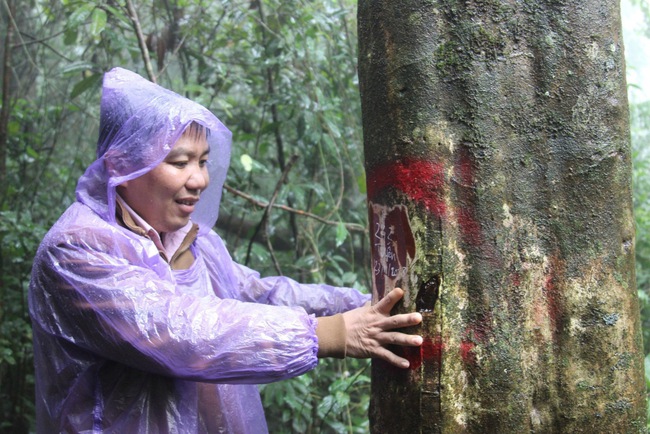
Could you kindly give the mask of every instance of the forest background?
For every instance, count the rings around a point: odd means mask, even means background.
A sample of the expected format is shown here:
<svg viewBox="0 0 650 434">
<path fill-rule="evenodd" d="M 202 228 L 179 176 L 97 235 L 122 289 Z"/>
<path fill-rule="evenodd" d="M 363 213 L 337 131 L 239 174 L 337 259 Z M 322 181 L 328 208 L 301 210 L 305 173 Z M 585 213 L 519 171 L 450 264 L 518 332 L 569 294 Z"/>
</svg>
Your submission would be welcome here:
<svg viewBox="0 0 650 434">
<path fill-rule="evenodd" d="M 33 365 L 30 328 L 26 299 L 32 257 L 43 235 L 74 198 L 75 182 L 94 158 L 102 73 L 116 65 L 131 69 L 203 104 L 215 113 L 233 132 L 233 155 L 217 229 L 236 260 L 266 275 L 282 273 L 304 282 L 324 282 L 370 290 L 365 177 L 357 72 L 356 2 L 349 0 L 136 0 L 16 0 L 0 0 L 2 95 L 0 115 L 0 432 L 28 432 L 33 429 Z M 370 394 L 369 361 L 325 360 L 315 371 L 295 379 L 261 387 L 271 432 L 368 432 L 367 410 Z M 650 109 L 650 5 L 648 0 L 621 0 L 626 53 L 633 155 L 637 279 L 646 354 L 650 354 Z M 650 356 L 646 357 L 646 379 L 650 385 Z"/>
</svg>

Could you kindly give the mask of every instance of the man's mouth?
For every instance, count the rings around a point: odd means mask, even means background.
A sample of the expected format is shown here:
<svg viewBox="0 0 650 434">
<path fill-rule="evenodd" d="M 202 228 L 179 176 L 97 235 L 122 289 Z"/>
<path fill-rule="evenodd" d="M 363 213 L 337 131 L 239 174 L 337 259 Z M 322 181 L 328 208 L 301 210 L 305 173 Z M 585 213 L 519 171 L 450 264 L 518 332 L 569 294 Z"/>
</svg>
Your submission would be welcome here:
<svg viewBox="0 0 650 434">
<path fill-rule="evenodd" d="M 198 201 L 198 199 L 180 199 L 176 200 L 176 203 L 181 204 L 179 205 L 194 206 Z"/>
</svg>

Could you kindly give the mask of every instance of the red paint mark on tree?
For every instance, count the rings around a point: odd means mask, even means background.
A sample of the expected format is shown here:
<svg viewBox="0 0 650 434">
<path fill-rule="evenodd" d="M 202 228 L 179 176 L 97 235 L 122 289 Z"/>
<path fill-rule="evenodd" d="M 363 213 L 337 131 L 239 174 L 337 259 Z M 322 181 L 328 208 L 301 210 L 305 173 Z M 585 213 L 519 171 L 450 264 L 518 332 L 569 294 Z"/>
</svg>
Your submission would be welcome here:
<svg viewBox="0 0 650 434">
<path fill-rule="evenodd" d="M 457 219 L 460 229 L 463 241 L 469 245 L 474 246 L 480 245 L 483 241 L 480 224 L 476 216 L 476 204 L 477 200 L 475 188 L 475 171 L 472 156 L 466 148 L 461 148 L 454 169 L 454 178 L 456 182 L 456 191 L 459 203 L 457 210 Z"/>
<path fill-rule="evenodd" d="M 466 206 L 461 206 L 457 214 L 457 218 L 463 240 L 467 244 L 474 246 L 480 245 L 482 241 L 481 227 L 474 214 L 473 208 Z"/>
<path fill-rule="evenodd" d="M 463 363 L 467 366 L 475 367 L 477 364 L 477 358 L 474 349 L 476 345 L 474 342 L 467 340 L 462 340 L 460 346 L 460 353 Z"/>
<path fill-rule="evenodd" d="M 470 153 L 466 147 L 462 147 L 459 153 L 459 158 L 458 158 L 454 169 L 455 175 L 458 179 L 460 185 L 467 187 L 473 187 L 475 180 L 475 173 L 474 164 Z"/>
<path fill-rule="evenodd" d="M 471 250 L 475 259 L 482 262 L 486 261 L 493 267 L 497 269 L 502 268 L 502 253 L 495 248 L 495 243 L 489 239 L 490 235 L 485 233 L 481 224 L 479 210 L 489 210 L 489 205 L 481 205 L 481 199 L 477 193 L 476 165 L 475 158 L 467 145 L 459 147 L 454 166 L 454 174 L 453 178 L 456 203 L 456 219 L 458 223 L 461 239 L 467 249 Z"/>
<path fill-rule="evenodd" d="M 468 368 L 474 368 L 478 366 L 478 362 L 477 355 L 475 350 L 477 345 L 487 346 L 489 342 L 489 337 L 492 333 L 490 314 L 484 314 L 482 315 L 478 315 L 470 319 L 468 325 L 463 334 L 459 348 L 460 355 L 463 362 Z"/>
<path fill-rule="evenodd" d="M 445 346 L 440 335 L 433 338 L 424 338 L 423 343 L 420 347 L 400 347 L 402 351 L 398 351 L 398 355 L 407 359 L 410 364 L 409 369 L 413 370 L 417 370 L 425 363 L 429 362 L 434 363 L 440 366 L 442 360 L 442 356 Z"/>
<path fill-rule="evenodd" d="M 442 355 L 444 349 L 444 345 L 442 341 L 442 337 L 440 335 L 436 335 L 433 339 L 429 338 L 425 339 L 421 347 L 422 356 L 423 360 L 428 361 L 428 360 L 437 361 L 441 361 Z"/>
<path fill-rule="evenodd" d="M 388 187 L 392 187 L 404 193 L 412 200 L 425 206 L 431 213 L 440 218 L 446 214 L 446 206 L 444 200 L 444 187 L 445 183 L 444 168 L 443 163 L 424 160 L 406 159 L 402 161 L 393 162 L 375 168 L 367 175 L 368 197 L 373 201 L 379 193 Z"/>
<path fill-rule="evenodd" d="M 422 364 L 422 355 L 420 347 L 404 347 L 399 355 L 409 361 L 409 369 L 416 370 L 420 368 Z"/>
</svg>

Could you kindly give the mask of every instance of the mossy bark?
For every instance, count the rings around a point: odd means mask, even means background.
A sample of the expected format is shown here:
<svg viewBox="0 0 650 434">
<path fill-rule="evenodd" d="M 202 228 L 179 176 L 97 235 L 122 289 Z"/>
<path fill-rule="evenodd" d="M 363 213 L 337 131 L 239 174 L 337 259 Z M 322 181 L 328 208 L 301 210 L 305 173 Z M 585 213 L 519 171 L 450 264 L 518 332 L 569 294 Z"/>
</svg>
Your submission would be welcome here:
<svg viewBox="0 0 650 434">
<path fill-rule="evenodd" d="M 398 350 L 411 360 L 412 368 L 404 371 L 373 361 L 371 428 L 374 433 L 645 432 L 645 405 L 642 346 L 634 270 L 634 226 L 631 197 L 631 161 L 625 75 L 619 4 L 616 0 L 573 2 L 562 0 L 421 0 L 359 1 L 359 68 L 368 191 L 375 301 L 395 285 L 407 290 L 399 312 L 422 311 L 426 321 L 417 331 L 425 336 L 425 344 L 417 351 Z"/>
</svg>

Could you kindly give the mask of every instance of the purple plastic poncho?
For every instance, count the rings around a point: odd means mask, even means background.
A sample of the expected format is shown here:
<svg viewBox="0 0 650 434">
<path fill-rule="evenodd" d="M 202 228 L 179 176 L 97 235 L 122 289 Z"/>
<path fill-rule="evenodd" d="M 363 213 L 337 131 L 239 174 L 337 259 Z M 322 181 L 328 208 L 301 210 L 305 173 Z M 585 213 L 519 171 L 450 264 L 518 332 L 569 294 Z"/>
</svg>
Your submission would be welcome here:
<svg viewBox="0 0 650 434">
<path fill-rule="evenodd" d="M 229 161 L 231 134 L 217 118 L 206 109 L 131 72 L 116 67 L 104 76 L 98 157 L 79 180 L 76 199 L 47 234 L 35 257 L 29 299 L 34 338 L 37 428 L 39 433 L 74 432 L 149 433 L 264 433 L 267 429 L 256 384 L 276 381 L 300 375 L 317 365 L 317 342 L 314 316 L 331 315 L 362 305 L 369 298 L 351 289 L 317 285 L 302 285 L 283 277 L 260 278 L 259 274 L 232 261 L 220 237 L 211 229 L 216 221 L 222 189 Z M 151 241 L 117 224 L 115 214 L 116 186 L 149 171 L 160 163 L 191 121 L 208 128 L 210 183 L 191 219 L 200 225 L 199 235 L 192 247 L 196 262 L 187 270 L 172 271 Z"/>
</svg>

